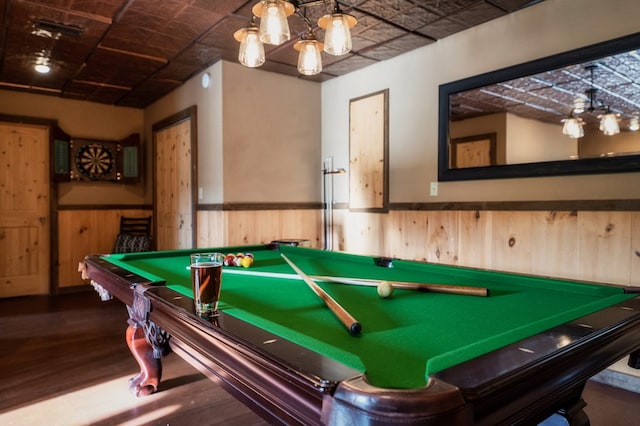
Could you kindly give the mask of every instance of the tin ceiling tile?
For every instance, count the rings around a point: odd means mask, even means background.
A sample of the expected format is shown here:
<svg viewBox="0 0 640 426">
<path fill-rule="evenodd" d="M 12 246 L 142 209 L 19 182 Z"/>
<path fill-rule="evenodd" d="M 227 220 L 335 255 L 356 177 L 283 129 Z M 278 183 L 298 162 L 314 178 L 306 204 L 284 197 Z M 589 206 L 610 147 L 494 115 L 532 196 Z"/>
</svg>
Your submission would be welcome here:
<svg viewBox="0 0 640 426">
<path fill-rule="evenodd" d="M 251 9 L 257 1 L 239 0 L 164 0 L 160 3 L 155 0 L 0 0 L 0 44 L 0 87 L 57 95 L 100 102 L 133 105 L 147 105 L 166 93 L 167 85 L 161 82 L 182 82 L 222 58 L 236 62 L 239 45 L 232 36 L 235 31 L 246 26 L 252 15 Z M 323 54 L 324 72 L 317 76 L 303 78 L 313 81 L 323 81 L 433 42 L 438 39 L 537 2 L 533 0 L 345 0 L 340 3 L 343 11 L 356 17 L 358 24 L 352 29 L 353 53 L 339 58 Z M 300 35 L 307 31 L 307 23 L 297 15 L 289 18 L 293 39 L 286 47 L 265 46 L 267 62 L 262 69 L 288 75 L 296 75 L 297 55 L 291 46 Z M 304 7 L 300 11 L 310 22 L 317 39 L 324 38 L 324 31 L 317 27 L 317 19 L 331 11 L 331 4 Z M 38 76 L 32 71 L 36 55 L 50 54 L 54 75 Z M 45 29 L 36 27 L 41 22 Z"/>
<path fill-rule="evenodd" d="M 325 67 L 324 71 L 332 75 L 341 75 L 346 74 L 354 70 L 360 69 L 378 62 L 378 61 L 368 58 L 354 55 L 342 60 L 334 63 Z"/>
</svg>

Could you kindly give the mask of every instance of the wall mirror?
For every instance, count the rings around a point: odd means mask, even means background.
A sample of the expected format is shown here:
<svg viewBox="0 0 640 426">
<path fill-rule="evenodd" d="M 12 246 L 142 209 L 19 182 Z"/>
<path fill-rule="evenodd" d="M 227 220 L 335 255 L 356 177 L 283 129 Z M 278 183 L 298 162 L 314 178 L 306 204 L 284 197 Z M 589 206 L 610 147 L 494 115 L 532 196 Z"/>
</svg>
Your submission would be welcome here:
<svg viewBox="0 0 640 426">
<path fill-rule="evenodd" d="M 640 171 L 640 32 L 632 35 L 496 71 L 441 85 L 439 95 L 438 179 L 442 181 L 505 178 L 539 176 Z"/>
</svg>

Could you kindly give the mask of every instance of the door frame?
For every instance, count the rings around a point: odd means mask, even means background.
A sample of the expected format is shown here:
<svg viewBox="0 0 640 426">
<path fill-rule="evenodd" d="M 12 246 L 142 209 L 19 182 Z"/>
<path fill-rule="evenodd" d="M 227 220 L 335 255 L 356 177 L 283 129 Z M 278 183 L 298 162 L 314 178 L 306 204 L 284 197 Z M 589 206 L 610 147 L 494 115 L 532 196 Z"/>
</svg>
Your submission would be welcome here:
<svg viewBox="0 0 640 426">
<path fill-rule="evenodd" d="M 58 247 L 59 238 L 58 233 L 58 185 L 52 178 L 52 170 L 50 169 L 48 174 L 49 192 L 49 294 L 58 294 L 59 290 L 58 275 L 58 262 L 59 258 Z M 51 168 L 51 147 L 53 146 L 54 130 L 58 125 L 58 121 L 53 119 L 47 119 L 32 117 L 0 114 L 0 122 L 29 126 L 42 126 L 48 128 L 48 144 L 49 149 L 48 156 L 48 161 Z"/>
<path fill-rule="evenodd" d="M 192 225 L 191 242 L 191 246 L 195 248 L 197 245 L 197 209 L 198 205 L 197 158 L 197 106 L 195 105 L 187 108 L 157 122 L 152 125 L 152 175 L 153 197 L 153 217 L 158 218 L 157 204 L 156 163 L 157 157 L 156 153 L 157 147 L 157 133 L 164 129 L 180 123 L 185 120 L 189 119 L 191 124 L 190 133 L 191 165 L 191 221 Z M 158 235 L 157 230 L 157 220 L 153 220 L 153 235 Z M 154 249 L 156 248 L 154 238 Z"/>
</svg>

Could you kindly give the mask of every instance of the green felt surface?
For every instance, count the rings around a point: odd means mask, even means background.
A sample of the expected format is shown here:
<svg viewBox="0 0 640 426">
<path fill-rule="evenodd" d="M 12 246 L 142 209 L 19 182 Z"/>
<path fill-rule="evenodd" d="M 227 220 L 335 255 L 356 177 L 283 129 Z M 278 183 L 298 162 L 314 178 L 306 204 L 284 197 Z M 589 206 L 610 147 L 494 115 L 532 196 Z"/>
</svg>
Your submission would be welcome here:
<svg viewBox="0 0 640 426">
<path fill-rule="evenodd" d="M 483 297 L 432 293 L 395 289 L 392 299 L 379 299 L 375 288 L 325 283 L 318 283 L 362 324 L 363 330 L 360 336 L 352 337 L 321 300 L 300 280 L 271 278 L 225 273 L 223 279 L 220 310 L 316 351 L 366 373 L 369 381 L 375 386 L 395 388 L 414 388 L 424 386 L 428 375 L 632 297 L 623 293 L 621 288 L 437 265 L 395 260 L 393 269 L 376 266 L 370 257 L 292 247 L 280 248 L 306 274 L 465 285 L 490 288 L 491 296 Z M 192 298 L 188 267 L 190 250 L 151 253 L 112 255 L 105 259 L 152 280 L 166 280 L 166 286 Z M 225 253 L 253 251 L 256 262 L 247 272 L 271 272 L 295 274 L 275 250 L 266 250 L 264 246 L 222 248 Z M 243 268 L 233 268 L 239 273 Z"/>
</svg>

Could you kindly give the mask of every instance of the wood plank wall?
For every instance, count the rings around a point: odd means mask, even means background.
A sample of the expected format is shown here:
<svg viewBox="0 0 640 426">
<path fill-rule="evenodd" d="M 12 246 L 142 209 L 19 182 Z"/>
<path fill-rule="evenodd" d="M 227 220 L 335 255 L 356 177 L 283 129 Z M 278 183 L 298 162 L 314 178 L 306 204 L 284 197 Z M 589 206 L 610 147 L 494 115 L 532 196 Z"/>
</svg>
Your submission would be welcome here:
<svg viewBox="0 0 640 426">
<path fill-rule="evenodd" d="M 57 278 L 58 287 L 62 289 L 87 284 L 82 280 L 78 270 L 78 264 L 89 254 L 109 253 L 113 251 L 115 240 L 119 230 L 121 216 L 132 217 L 147 217 L 152 215 L 152 209 L 73 209 L 65 210 L 60 208 L 58 212 L 58 243 Z"/>
<path fill-rule="evenodd" d="M 353 212 L 338 208 L 334 213 L 334 249 L 362 254 L 391 256 L 430 262 L 625 285 L 640 285 L 640 211 L 507 211 L 485 210 L 393 210 L 386 214 Z M 290 238 L 309 239 L 312 247 L 322 248 L 322 211 L 315 209 L 267 209 L 263 210 L 200 210 L 197 214 L 198 228 L 197 247 L 206 247 L 266 243 L 275 239 Z M 120 214 L 147 216 L 151 210 L 115 210 L 64 210 L 59 212 L 59 282 L 61 287 L 83 284 L 77 272 L 77 264 L 87 253 L 110 252 L 117 232 Z"/>
<path fill-rule="evenodd" d="M 311 247 L 322 248 L 322 211 L 312 209 L 267 209 L 265 210 L 229 210 L 221 211 L 199 210 L 197 216 L 198 226 L 197 247 L 209 247 L 268 243 L 273 240 L 284 239 L 305 239 L 310 241 Z"/>
<path fill-rule="evenodd" d="M 628 285 L 640 285 L 640 211 L 517 211 L 457 210 L 445 211 L 393 210 L 386 214 L 352 212 L 334 209 L 334 239 L 337 250 L 363 254 L 392 256 L 429 262 L 572 279 Z M 259 210 L 255 211 L 199 211 L 198 216 L 198 247 L 261 243 L 281 238 L 309 238 L 313 247 L 322 248 L 322 211 L 307 210 L 277 211 Z"/>
<path fill-rule="evenodd" d="M 351 213 L 345 210 L 336 210 L 334 218 L 334 239 L 337 243 L 336 249 L 350 252 L 383 255 L 430 262 L 507 271 L 512 272 L 627 285 L 640 285 L 640 212 L 634 211 L 493 211 L 477 210 L 427 211 L 393 210 L 389 214 Z"/>
</svg>

